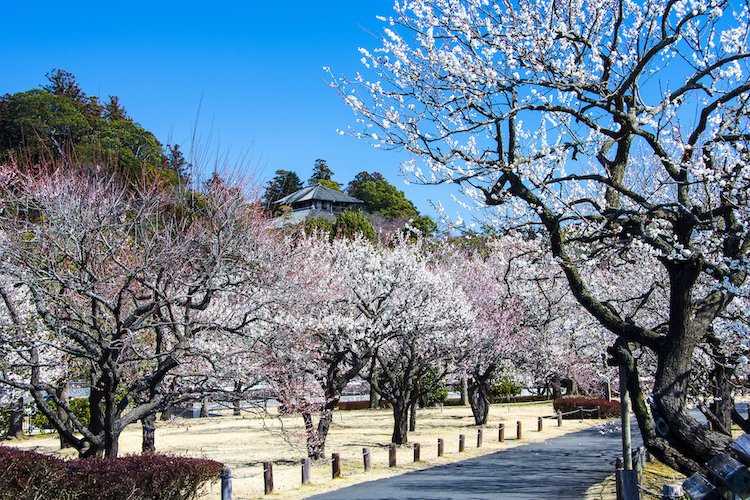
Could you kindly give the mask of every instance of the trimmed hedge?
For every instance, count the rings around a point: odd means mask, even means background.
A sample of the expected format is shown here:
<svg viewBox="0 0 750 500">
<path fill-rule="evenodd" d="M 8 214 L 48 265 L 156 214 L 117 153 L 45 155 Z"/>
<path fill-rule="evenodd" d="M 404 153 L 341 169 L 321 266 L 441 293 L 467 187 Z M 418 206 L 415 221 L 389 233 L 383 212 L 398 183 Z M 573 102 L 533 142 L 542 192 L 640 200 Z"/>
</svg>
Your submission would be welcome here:
<svg viewBox="0 0 750 500">
<path fill-rule="evenodd" d="M 223 464 L 214 461 L 152 454 L 112 459 L 66 460 L 38 453 L 0 446 L 0 499 L 41 498 L 52 500 L 92 499 L 103 500 L 194 500 L 206 484 L 218 480 Z"/>
<path fill-rule="evenodd" d="M 491 400 L 492 403 L 520 403 L 541 402 L 548 401 L 552 398 L 546 395 L 525 395 L 521 396 L 499 397 L 492 397 Z"/>
<path fill-rule="evenodd" d="M 580 408 L 588 409 L 599 408 L 601 419 L 606 419 L 620 416 L 620 401 L 608 401 L 604 399 L 579 396 L 571 396 L 559 398 L 553 401 L 553 406 L 555 411 L 561 411 L 563 414 L 569 412 L 574 411 Z M 590 419 L 597 418 L 596 412 L 580 412 L 570 415 L 563 415 L 563 419 L 579 419 L 586 418 Z"/>
</svg>

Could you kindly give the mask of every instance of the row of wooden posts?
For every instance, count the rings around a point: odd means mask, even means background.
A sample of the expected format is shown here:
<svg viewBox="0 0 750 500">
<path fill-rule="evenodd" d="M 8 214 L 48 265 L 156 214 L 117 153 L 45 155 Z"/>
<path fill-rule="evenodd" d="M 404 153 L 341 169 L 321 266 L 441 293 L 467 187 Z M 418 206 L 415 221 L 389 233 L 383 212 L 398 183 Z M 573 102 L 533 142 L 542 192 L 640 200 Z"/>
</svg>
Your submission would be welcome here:
<svg viewBox="0 0 750 500">
<path fill-rule="evenodd" d="M 221 475 L 221 500 L 232 500 L 232 476 L 230 467 L 225 467 Z M 271 461 L 263 462 L 264 493 L 267 495 L 273 493 L 274 489 L 273 474 L 273 465 Z M 301 485 L 306 485 L 310 483 L 311 460 L 306 458 L 301 461 Z M 331 462 L 332 479 L 341 478 L 341 457 L 339 453 L 332 453 Z M 363 466 L 364 472 L 369 472 L 371 468 L 371 454 L 369 448 L 362 448 Z M 397 467 L 397 446 L 392 443 L 389 447 L 389 468 Z M 412 444 L 414 463 L 421 461 L 421 447 L 419 443 Z M 437 438 L 437 457 L 442 457 L 445 452 L 445 442 L 443 438 Z M 465 452 L 466 436 L 460 433 L 458 443 L 458 453 Z M 505 424 L 498 424 L 498 442 L 505 442 Z M 521 440 L 523 436 L 523 426 L 521 421 L 516 421 L 516 440 Z M 483 444 L 483 428 L 478 428 L 476 438 L 476 447 L 481 448 Z M 538 417 L 537 424 L 537 432 L 543 431 L 545 417 Z M 547 418 L 556 418 L 558 427 L 562 426 L 563 415 L 560 411 L 557 414 Z"/>
</svg>

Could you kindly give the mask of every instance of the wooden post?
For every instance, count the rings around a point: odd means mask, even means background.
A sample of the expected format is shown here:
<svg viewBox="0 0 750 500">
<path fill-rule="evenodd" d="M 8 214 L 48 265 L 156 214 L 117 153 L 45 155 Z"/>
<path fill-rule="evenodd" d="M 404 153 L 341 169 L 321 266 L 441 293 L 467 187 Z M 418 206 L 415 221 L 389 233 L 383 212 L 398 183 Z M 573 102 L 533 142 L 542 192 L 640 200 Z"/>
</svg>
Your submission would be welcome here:
<svg viewBox="0 0 750 500">
<path fill-rule="evenodd" d="M 543 430 L 543 419 L 542 417 L 538 417 L 538 432 L 542 432 Z"/>
<path fill-rule="evenodd" d="M 601 420 L 599 419 L 603 418 L 601 416 L 601 406 L 597 406 L 597 419 Z"/>
<path fill-rule="evenodd" d="M 499 424 L 498 429 L 498 441 L 500 442 L 504 442 L 505 436 L 504 437 L 505 425 L 503 424 Z"/>
<path fill-rule="evenodd" d="M 459 445 L 458 449 L 459 453 L 463 452 L 465 449 L 465 436 L 464 434 L 460 434 L 459 437 Z"/>
<path fill-rule="evenodd" d="M 368 473 L 371 469 L 371 461 L 370 450 L 367 448 L 362 448 L 363 460 L 364 471 Z"/>
<path fill-rule="evenodd" d="M 420 444 L 418 443 L 414 443 L 413 446 L 413 461 L 415 462 L 419 462 L 420 460 Z"/>
<path fill-rule="evenodd" d="M 481 448 L 483 443 L 483 428 L 482 430 L 481 428 L 477 430 L 477 448 Z"/>
<path fill-rule="evenodd" d="M 397 466 L 396 453 L 396 448 L 395 444 L 391 444 L 389 447 L 389 467 L 393 468 Z"/>
<path fill-rule="evenodd" d="M 521 440 L 522 438 L 522 423 L 521 421 L 517 421 L 517 427 L 516 438 L 517 440 Z"/>
<path fill-rule="evenodd" d="M 264 491 L 266 495 L 273 493 L 274 488 L 273 481 L 273 471 L 272 462 L 263 462 Z"/>
<path fill-rule="evenodd" d="M 310 462 L 309 458 L 303 458 L 301 464 L 301 479 L 302 485 L 306 485 L 310 483 Z"/>
<path fill-rule="evenodd" d="M 624 366 L 620 365 L 619 370 L 621 414 L 621 427 L 623 464 L 623 468 L 627 470 L 632 470 L 631 442 L 630 409 L 630 400 L 627 385 L 627 372 Z"/>
<path fill-rule="evenodd" d="M 442 457 L 444 453 L 444 441 L 442 438 L 438 438 L 437 452 L 437 456 L 440 457 Z"/>
<path fill-rule="evenodd" d="M 232 500 L 232 474 L 230 466 L 224 466 L 220 475 L 221 481 L 221 500 Z"/>
<path fill-rule="evenodd" d="M 336 479 L 341 477 L 341 468 L 340 455 L 337 453 L 332 453 L 332 479 Z"/>
<path fill-rule="evenodd" d="M 560 410 L 558 410 L 557 415 L 557 419 L 558 427 L 562 427 L 563 420 L 562 413 Z"/>
</svg>

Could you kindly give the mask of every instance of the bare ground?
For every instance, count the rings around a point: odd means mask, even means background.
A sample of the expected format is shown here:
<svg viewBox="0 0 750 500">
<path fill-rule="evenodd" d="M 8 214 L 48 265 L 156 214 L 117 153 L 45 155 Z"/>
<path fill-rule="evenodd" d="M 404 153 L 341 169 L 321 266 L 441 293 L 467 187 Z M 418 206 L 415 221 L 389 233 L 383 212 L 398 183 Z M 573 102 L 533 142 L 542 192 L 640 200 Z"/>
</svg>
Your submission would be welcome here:
<svg viewBox="0 0 750 500">
<path fill-rule="evenodd" d="M 331 466 L 328 460 L 313 465 L 311 473 L 312 485 L 300 486 L 300 459 L 305 456 L 301 417 L 264 417 L 250 413 L 239 417 L 225 416 L 200 419 L 178 419 L 157 423 L 156 444 L 158 452 L 217 460 L 232 467 L 234 497 L 240 500 L 263 497 L 262 461 L 273 461 L 275 492 L 272 498 L 299 498 L 360 483 L 461 460 L 532 442 L 539 442 L 554 437 L 588 428 L 599 422 L 594 420 L 566 420 L 559 429 L 555 419 L 546 419 L 543 432 L 537 432 L 537 417 L 553 414 L 551 402 L 538 404 L 492 405 L 488 424 L 485 428 L 482 449 L 476 449 L 476 431 L 469 407 L 452 407 L 419 410 L 416 431 L 409 434 L 410 443 L 420 442 L 422 462 L 412 464 L 412 448 L 406 445 L 398 450 L 398 468 L 388 468 L 388 446 L 392 429 L 392 416 L 389 410 L 369 410 L 336 412 L 327 443 L 327 454 L 334 452 L 341 454 L 343 478 L 331 480 Z M 59 453 L 56 435 L 48 435 L 10 443 L 17 446 L 47 453 Z M 140 453 L 141 425 L 127 427 L 121 438 L 120 454 Z M 365 475 L 362 466 L 362 447 L 370 448 L 373 469 Z M 219 498 L 219 486 L 217 482 L 208 489 L 204 499 Z M 445 439 L 445 456 L 439 459 L 436 455 L 438 437 Z M 524 433 L 522 442 L 514 440 L 517 420 L 522 422 Z M 459 434 L 466 434 L 466 453 L 457 453 Z M 505 423 L 505 443 L 497 443 L 498 423 Z"/>
</svg>

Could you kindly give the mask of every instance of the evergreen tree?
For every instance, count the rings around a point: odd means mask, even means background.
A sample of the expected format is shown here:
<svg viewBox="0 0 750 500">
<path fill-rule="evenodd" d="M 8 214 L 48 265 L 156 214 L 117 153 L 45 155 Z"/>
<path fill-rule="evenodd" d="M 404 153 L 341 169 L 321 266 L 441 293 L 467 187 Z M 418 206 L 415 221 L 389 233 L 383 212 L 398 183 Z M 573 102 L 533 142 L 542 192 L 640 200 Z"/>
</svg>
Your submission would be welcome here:
<svg viewBox="0 0 750 500">
<path fill-rule="evenodd" d="M 302 189 L 303 185 L 296 172 L 280 169 L 275 172 L 274 177 L 266 184 L 265 191 L 263 198 L 263 205 L 269 211 L 274 214 L 278 214 L 280 207 L 275 206 L 274 203 L 288 195 Z"/>
<path fill-rule="evenodd" d="M 317 159 L 315 162 L 312 175 L 308 181 L 308 186 L 322 185 L 331 189 L 340 190 L 340 184 L 332 180 L 333 172 L 324 159 Z"/>
</svg>

